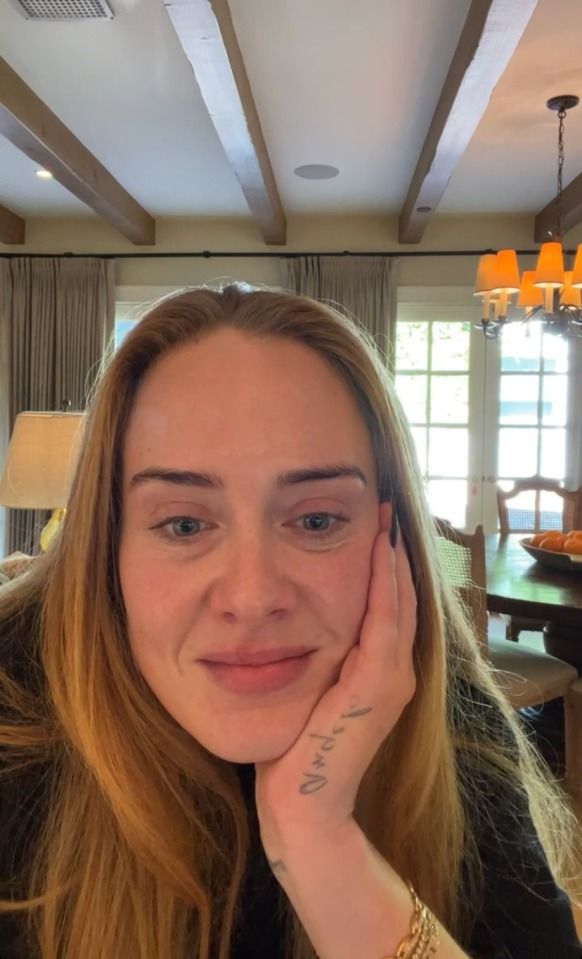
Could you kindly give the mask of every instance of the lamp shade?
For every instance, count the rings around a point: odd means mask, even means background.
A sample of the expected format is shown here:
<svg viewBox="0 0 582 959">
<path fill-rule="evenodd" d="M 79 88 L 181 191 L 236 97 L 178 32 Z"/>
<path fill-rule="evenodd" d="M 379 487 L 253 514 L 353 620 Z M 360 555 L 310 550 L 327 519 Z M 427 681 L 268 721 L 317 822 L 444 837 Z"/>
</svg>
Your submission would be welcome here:
<svg viewBox="0 0 582 959">
<path fill-rule="evenodd" d="M 496 270 L 497 258 L 495 253 L 486 253 L 481 256 L 478 263 L 474 295 L 484 295 L 490 293 L 495 288 L 496 282 Z"/>
<path fill-rule="evenodd" d="M 565 271 L 565 284 L 560 294 L 560 304 L 564 306 L 569 306 L 579 308 L 582 306 L 582 302 L 581 289 L 573 287 L 572 282 L 573 271 Z"/>
<path fill-rule="evenodd" d="M 572 274 L 572 286 L 579 288 L 582 287 L 582 244 L 580 244 L 577 249 Z"/>
<path fill-rule="evenodd" d="M 542 289 L 534 285 L 535 270 L 528 270 L 523 272 L 520 290 L 516 305 L 527 309 L 543 305 L 544 301 L 544 297 Z"/>
<path fill-rule="evenodd" d="M 535 285 L 539 287 L 560 288 L 564 283 L 564 271 L 563 252 L 561 243 L 552 241 L 543 244 L 539 253 L 535 271 L 536 275 L 534 281 Z"/>
<path fill-rule="evenodd" d="M 519 270 L 518 265 L 516 251 L 508 249 L 498 251 L 496 258 L 495 276 L 494 280 L 495 284 L 494 290 L 510 294 L 518 292 L 520 288 Z"/>
<path fill-rule="evenodd" d="M 0 505 L 16 508 L 35 509 L 52 509 L 65 506 L 67 499 L 79 448 L 84 417 L 83 413 L 38 412 L 24 412 L 17 415 L 0 483 Z"/>
</svg>

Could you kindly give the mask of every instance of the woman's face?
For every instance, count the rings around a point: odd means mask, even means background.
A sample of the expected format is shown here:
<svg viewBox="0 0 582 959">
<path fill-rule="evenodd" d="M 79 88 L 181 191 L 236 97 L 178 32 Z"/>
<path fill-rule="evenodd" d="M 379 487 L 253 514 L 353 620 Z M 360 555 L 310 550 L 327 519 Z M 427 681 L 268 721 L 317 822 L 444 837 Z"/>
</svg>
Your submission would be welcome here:
<svg viewBox="0 0 582 959">
<path fill-rule="evenodd" d="M 373 541 L 380 527 L 374 461 L 368 434 L 355 402 L 339 378 L 313 350 L 281 338 L 255 340 L 229 328 L 172 351 L 151 368 L 140 385 L 128 425 L 123 449 L 123 504 L 119 562 L 132 651 L 138 667 L 156 697 L 177 722 L 213 754 L 236 763 L 264 762 L 282 755 L 299 736 L 318 700 L 339 676 L 344 659 L 358 638 L 367 603 Z M 239 651 L 292 652 L 300 648 L 314 650 L 303 659 L 266 667 L 206 665 L 205 657 Z M 288 473 L 345 465 L 362 474 L 328 478 L 284 477 Z"/>
</svg>

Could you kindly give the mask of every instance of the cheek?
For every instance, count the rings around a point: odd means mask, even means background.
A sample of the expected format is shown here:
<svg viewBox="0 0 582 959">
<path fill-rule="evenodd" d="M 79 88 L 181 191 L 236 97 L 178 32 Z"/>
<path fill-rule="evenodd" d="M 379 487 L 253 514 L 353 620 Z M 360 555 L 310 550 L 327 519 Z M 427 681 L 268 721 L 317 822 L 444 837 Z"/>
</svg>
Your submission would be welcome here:
<svg viewBox="0 0 582 959">
<path fill-rule="evenodd" d="M 173 635 L 171 627 L 177 618 L 175 577 L 170 576 L 163 563 L 143 562 L 143 555 L 121 545 L 119 553 L 119 576 L 127 623 L 130 646 L 138 662 L 149 657 L 156 659 L 164 652 L 169 652 L 169 641 Z"/>
<path fill-rule="evenodd" d="M 366 613 L 371 571 L 371 551 L 367 547 L 355 553 L 347 553 L 336 557 L 337 562 L 332 567 L 322 570 L 318 577 L 314 577 L 310 583 L 310 590 L 321 598 L 333 619 L 338 634 L 344 637 L 347 649 L 357 642 L 361 626 Z"/>
</svg>

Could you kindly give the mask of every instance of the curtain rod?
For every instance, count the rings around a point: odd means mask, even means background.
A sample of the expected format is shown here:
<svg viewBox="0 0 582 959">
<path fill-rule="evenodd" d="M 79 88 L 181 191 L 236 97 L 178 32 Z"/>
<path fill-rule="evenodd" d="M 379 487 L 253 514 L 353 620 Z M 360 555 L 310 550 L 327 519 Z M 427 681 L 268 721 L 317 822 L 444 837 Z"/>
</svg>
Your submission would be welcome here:
<svg viewBox="0 0 582 959">
<path fill-rule="evenodd" d="M 273 258 L 290 259 L 308 256 L 317 257 L 339 257 L 343 256 L 360 257 L 379 257 L 391 259 L 425 257 L 436 257 L 479 256 L 484 253 L 494 253 L 492 248 L 474 250 L 426 251 L 397 252 L 391 251 L 353 251 L 346 250 L 336 251 L 286 252 L 248 252 L 236 251 L 232 252 L 218 251 L 179 252 L 109 253 L 78 253 L 66 252 L 58 254 L 50 253 L 0 253 L 0 258 L 82 258 L 87 257 L 103 259 L 182 258 Z M 519 255 L 537 255 L 540 249 L 519 249 L 515 252 Z M 568 254 L 573 254 L 575 249 L 563 251 Z"/>
</svg>

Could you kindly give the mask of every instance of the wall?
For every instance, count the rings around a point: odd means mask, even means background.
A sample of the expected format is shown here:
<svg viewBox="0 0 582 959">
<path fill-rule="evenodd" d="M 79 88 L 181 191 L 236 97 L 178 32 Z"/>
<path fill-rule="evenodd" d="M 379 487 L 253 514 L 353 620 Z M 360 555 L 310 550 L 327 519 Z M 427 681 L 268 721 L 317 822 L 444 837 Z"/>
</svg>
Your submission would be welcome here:
<svg viewBox="0 0 582 959">
<path fill-rule="evenodd" d="M 365 216 L 292 217 L 288 222 L 288 241 L 285 247 L 266 247 L 251 219 L 209 220 L 178 218 L 162 218 L 157 221 L 157 242 L 155 247 L 136 247 L 97 217 L 59 219 L 34 218 L 27 221 L 27 243 L 20 247 L 0 245 L 0 253 L 88 253 L 103 254 L 153 252 L 166 253 L 204 250 L 254 253 L 301 252 L 379 251 L 401 253 L 395 272 L 398 284 L 405 287 L 473 286 L 477 251 L 510 246 L 519 249 L 536 249 L 533 239 L 533 216 L 434 217 L 421 244 L 399 246 L 397 240 L 397 218 Z M 279 284 L 278 258 L 235 258 L 199 259 L 175 258 L 145 259 L 121 259 L 117 261 L 116 276 L 120 299 L 126 299 L 127 288 L 173 288 L 225 277 L 270 285 Z M 467 249 L 471 255 L 459 257 L 405 256 L 410 253 Z M 582 240 L 582 227 L 567 235 L 567 244 L 571 249 Z M 520 257 L 522 269 L 534 264 L 532 258 Z"/>
</svg>

